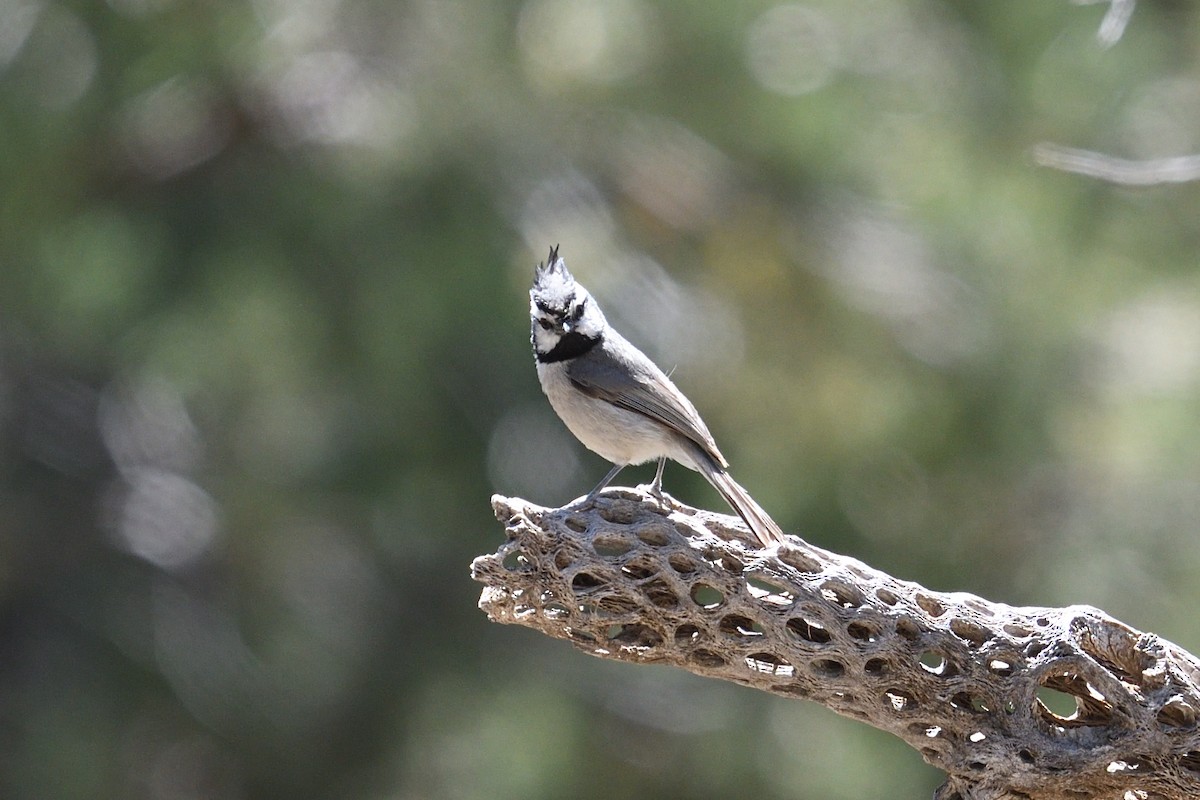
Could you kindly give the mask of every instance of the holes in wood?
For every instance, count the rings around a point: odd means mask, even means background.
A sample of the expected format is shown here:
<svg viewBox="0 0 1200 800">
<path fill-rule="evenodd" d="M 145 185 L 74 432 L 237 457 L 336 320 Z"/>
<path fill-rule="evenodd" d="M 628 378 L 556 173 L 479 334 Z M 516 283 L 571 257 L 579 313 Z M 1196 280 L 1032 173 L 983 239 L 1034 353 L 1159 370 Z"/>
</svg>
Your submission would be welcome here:
<svg viewBox="0 0 1200 800">
<path fill-rule="evenodd" d="M 575 594 L 585 594 L 596 588 L 604 585 L 604 581 L 588 572 L 578 572 L 572 580 L 572 589 Z"/>
<path fill-rule="evenodd" d="M 1107 625 L 1103 625 L 1103 635 L 1095 635 L 1091 632 L 1094 622 L 1085 617 L 1075 617 L 1070 624 L 1070 630 L 1080 632 L 1077 636 L 1081 649 L 1123 680 L 1134 683 L 1140 683 L 1142 674 L 1155 666 L 1156 657 L 1139 648 L 1137 636 L 1119 627 Z"/>
<path fill-rule="evenodd" d="M 1021 625 L 1010 623 L 1005 623 L 1002 627 L 1005 633 L 1015 638 L 1022 639 L 1032 636 L 1033 632 L 1029 629 Z"/>
<path fill-rule="evenodd" d="M 863 669 L 866 674 L 872 677 L 881 677 L 887 675 L 890 671 L 890 665 L 885 659 L 877 658 L 872 658 L 865 662 Z"/>
<path fill-rule="evenodd" d="M 674 638 L 676 645 L 681 646 L 693 644 L 700 638 L 701 634 L 700 628 L 694 625 L 686 624 L 678 627 L 674 633 Z"/>
<path fill-rule="evenodd" d="M 1189 751 L 1180 758 L 1180 765 L 1183 769 L 1200 776 L 1200 750 Z"/>
<path fill-rule="evenodd" d="M 820 587 L 822 596 L 846 609 L 860 608 L 864 603 L 864 598 L 856 587 L 834 580 L 827 580 Z"/>
<path fill-rule="evenodd" d="M 1183 699 L 1182 695 L 1175 695 L 1165 703 L 1156 716 L 1158 723 L 1164 727 L 1175 728 L 1190 728 L 1196 726 L 1197 714 L 1195 708 Z"/>
<path fill-rule="evenodd" d="M 914 696 L 905 690 L 896 688 L 888 689 L 884 694 L 885 700 L 892 710 L 898 712 L 909 711 L 914 710 L 917 706 L 917 702 Z"/>
<path fill-rule="evenodd" d="M 1112 722 L 1113 712 L 1110 702 L 1084 677 L 1071 672 L 1060 672 L 1046 674 L 1040 679 L 1034 702 L 1034 711 L 1038 719 L 1053 729 L 1106 726 Z"/>
<path fill-rule="evenodd" d="M 518 549 L 514 549 L 506 553 L 501 562 L 502 567 L 509 572 L 522 572 L 527 571 L 532 568 L 532 564 L 524 552 Z"/>
<path fill-rule="evenodd" d="M 644 543 L 652 547 L 664 547 L 671 543 L 672 537 L 671 529 L 665 526 L 657 524 L 650 524 L 641 526 L 636 532 L 636 536 Z"/>
<path fill-rule="evenodd" d="M 926 673 L 945 678 L 958 674 L 958 670 L 954 668 L 952 664 L 942 653 L 932 650 L 926 650 L 919 655 L 918 660 L 921 667 Z"/>
<path fill-rule="evenodd" d="M 742 573 L 746 566 L 738 559 L 728 554 L 723 554 L 721 558 L 715 564 L 729 573 L 738 574 Z"/>
<path fill-rule="evenodd" d="M 725 600 L 724 594 L 714 587 L 705 583 L 699 582 L 693 585 L 690 594 L 691 599 L 698 605 L 704 609 L 709 610 L 717 608 L 724 604 Z"/>
<path fill-rule="evenodd" d="M 553 620 L 560 620 L 570 617 L 570 610 L 563 604 L 556 602 L 551 602 L 542 606 L 542 614 L 547 618 Z"/>
<path fill-rule="evenodd" d="M 955 708 L 977 714 L 983 714 L 990 713 L 992 707 L 986 699 L 980 696 L 966 692 L 959 692 L 952 696 L 950 700 L 951 706 Z"/>
<path fill-rule="evenodd" d="M 935 739 L 943 736 L 943 730 L 940 726 L 925 722 L 916 722 L 907 726 L 908 732 L 913 735 L 921 735 L 931 739 Z"/>
<path fill-rule="evenodd" d="M 859 641 L 869 643 L 874 642 L 878 639 L 879 627 L 872 623 L 861 621 L 855 621 L 848 624 L 846 629 L 847 633 L 850 637 Z"/>
<path fill-rule="evenodd" d="M 747 656 L 745 660 L 748 667 L 754 671 L 782 677 L 790 677 L 794 675 L 795 669 L 791 663 L 784 659 L 771 653 L 759 652 Z"/>
<path fill-rule="evenodd" d="M 880 601 L 889 606 L 895 606 L 899 601 L 899 596 L 887 589 L 881 588 L 876 590 L 875 594 Z"/>
<path fill-rule="evenodd" d="M 988 669 L 994 674 L 1003 677 L 1011 676 L 1015 672 L 1014 662 L 1007 658 L 994 658 L 988 661 Z"/>
<path fill-rule="evenodd" d="M 714 569 L 736 574 L 742 573 L 745 568 L 744 564 L 738 559 L 731 554 L 715 550 L 711 550 L 705 553 L 705 559 Z"/>
<path fill-rule="evenodd" d="M 619 624 L 608 625 L 605 631 L 605 638 L 609 639 L 613 639 L 620 635 L 624 628 L 624 626 Z"/>
<path fill-rule="evenodd" d="M 875 576 L 856 565 L 851 563 L 844 566 L 849 573 L 862 582 L 867 582 L 873 580 Z"/>
<path fill-rule="evenodd" d="M 648 600 L 656 607 L 666 609 L 674 609 L 680 607 L 680 600 L 667 582 L 661 579 L 654 579 L 643 584 L 641 588 Z"/>
<path fill-rule="evenodd" d="M 985 603 L 976 598 L 968 598 L 962 604 L 967 608 L 987 617 L 995 617 L 995 611 Z"/>
<path fill-rule="evenodd" d="M 652 563 L 635 561 L 624 565 L 619 569 L 623 575 L 635 581 L 645 580 L 657 574 L 657 569 Z"/>
<path fill-rule="evenodd" d="M 660 646 L 663 641 L 662 635 L 652 628 L 639 624 L 611 625 L 606 633 L 609 641 L 628 647 L 653 648 Z"/>
<path fill-rule="evenodd" d="M 940 653 L 933 651 L 924 651 L 919 655 L 918 660 L 922 668 L 927 672 L 934 674 L 940 674 L 946 662 Z"/>
<path fill-rule="evenodd" d="M 983 626 L 967 619 L 957 618 L 951 620 L 949 627 L 954 634 L 972 646 L 977 647 L 981 646 L 995 637 L 995 633 Z"/>
<path fill-rule="evenodd" d="M 918 593 L 915 598 L 916 604 L 932 617 L 935 618 L 942 616 L 946 611 L 945 607 L 940 601 L 933 597 L 922 593 Z"/>
<path fill-rule="evenodd" d="M 730 638 L 740 641 L 747 641 L 764 636 L 764 631 L 758 623 L 742 615 L 730 614 L 721 619 L 718 628 L 720 632 Z"/>
<path fill-rule="evenodd" d="M 921 637 L 921 629 L 914 621 L 906 617 L 897 620 L 895 626 L 897 634 L 909 642 L 915 642 Z"/>
<path fill-rule="evenodd" d="M 794 604 L 796 599 L 795 594 L 788 588 L 768 580 L 754 576 L 746 576 L 747 588 L 752 597 L 769 606 L 781 608 L 787 608 Z"/>
<path fill-rule="evenodd" d="M 696 572 L 699 568 L 699 564 L 690 558 L 680 553 L 672 553 L 668 558 L 668 564 L 674 571 L 682 576 L 687 576 Z"/>
<path fill-rule="evenodd" d="M 812 672 L 821 678 L 830 679 L 841 678 L 845 673 L 845 667 L 841 662 L 834 659 L 816 659 L 809 665 Z"/>
<path fill-rule="evenodd" d="M 827 629 L 814 620 L 803 617 L 793 617 L 787 621 L 786 628 L 795 636 L 807 642 L 820 645 L 829 643 L 832 637 Z"/>
<path fill-rule="evenodd" d="M 601 597 L 596 600 L 596 606 L 606 612 L 611 614 L 620 615 L 634 611 L 639 608 L 640 603 L 632 598 L 622 594 L 611 594 Z"/>
<path fill-rule="evenodd" d="M 595 505 L 596 513 L 604 520 L 611 523 L 623 525 L 627 525 L 633 522 L 633 510 L 622 505 L 611 505 L 607 503 Z"/>
<path fill-rule="evenodd" d="M 613 558 L 621 556 L 632 550 L 635 545 L 627 535 L 615 533 L 600 533 L 592 541 L 592 548 L 597 555 L 606 558 Z"/>
<path fill-rule="evenodd" d="M 824 565 L 815 557 L 793 547 L 787 546 L 779 548 L 778 555 L 779 560 L 802 573 L 810 574 L 819 573 L 824 569 Z"/>
</svg>

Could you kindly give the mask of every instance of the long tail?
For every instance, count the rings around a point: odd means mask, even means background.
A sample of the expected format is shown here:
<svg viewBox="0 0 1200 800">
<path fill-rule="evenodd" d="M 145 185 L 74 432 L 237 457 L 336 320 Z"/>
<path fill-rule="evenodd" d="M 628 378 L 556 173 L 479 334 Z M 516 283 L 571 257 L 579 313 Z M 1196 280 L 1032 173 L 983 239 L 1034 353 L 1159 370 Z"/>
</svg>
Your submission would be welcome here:
<svg viewBox="0 0 1200 800">
<path fill-rule="evenodd" d="M 710 464 L 704 464 L 700 471 L 732 508 L 745 522 L 764 548 L 787 541 L 783 532 L 764 509 L 725 470 Z"/>
</svg>

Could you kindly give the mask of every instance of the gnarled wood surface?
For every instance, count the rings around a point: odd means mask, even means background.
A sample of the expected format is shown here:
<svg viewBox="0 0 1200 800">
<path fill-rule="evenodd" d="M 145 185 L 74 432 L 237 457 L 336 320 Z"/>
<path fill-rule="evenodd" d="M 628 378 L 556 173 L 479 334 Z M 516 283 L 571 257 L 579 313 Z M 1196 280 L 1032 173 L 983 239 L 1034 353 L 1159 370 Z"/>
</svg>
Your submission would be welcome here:
<svg viewBox="0 0 1200 800">
<path fill-rule="evenodd" d="M 1200 798 L 1200 660 L 1153 634 L 1138 632 L 1092 607 L 1044 608 L 1007 606 L 967 594 L 931 591 L 801 541 L 766 552 L 755 550 L 740 520 L 669 502 L 669 508 L 639 489 L 607 490 L 591 507 L 547 509 L 516 498 L 493 497 L 495 515 L 506 527 L 507 540 L 496 553 L 475 559 L 471 574 L 485 586 L 479 605 L 493 621 L 529 626 L 596 656 L 637 663 L 669 664 L 701 675 L 738 682 L 786 697 L 810 700 L 898 736 L 949 776 L 937 797 L 1048 800 L 1092 798 Z M 1065 716 L 1052 712 L 1038 697 L 1057 692 L 1074 701 L 1075 711 Z"/>
</svg>

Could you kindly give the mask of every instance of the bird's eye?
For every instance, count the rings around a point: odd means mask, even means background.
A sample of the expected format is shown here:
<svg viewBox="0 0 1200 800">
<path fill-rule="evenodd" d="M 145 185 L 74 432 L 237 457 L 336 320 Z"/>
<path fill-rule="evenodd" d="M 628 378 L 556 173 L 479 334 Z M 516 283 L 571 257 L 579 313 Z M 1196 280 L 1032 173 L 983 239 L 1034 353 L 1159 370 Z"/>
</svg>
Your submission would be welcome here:
<svg viewBox="0 0 1200 800">
<path fill-rule="evenodd" d="M 551 322 L 544 318 L 539 318 L 538 323 L 543 330 L 549 330 L 552 326 Z"/>
<path fill-rule="evenodd" d="M 581 318 L 584 311 L 583 304 L 579 304 L 581 305 L 576 306 L 572 314 L 572 320 L 577 321 Z"/>
</svg>

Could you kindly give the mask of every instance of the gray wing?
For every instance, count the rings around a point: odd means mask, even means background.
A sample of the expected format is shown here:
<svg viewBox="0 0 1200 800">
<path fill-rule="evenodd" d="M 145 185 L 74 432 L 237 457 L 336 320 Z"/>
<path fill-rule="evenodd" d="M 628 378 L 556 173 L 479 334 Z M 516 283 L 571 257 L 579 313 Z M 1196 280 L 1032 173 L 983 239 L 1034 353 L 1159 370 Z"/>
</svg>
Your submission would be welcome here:
<svg viewBox="0 0 1200 800">
<path fill-rule="evenodd" d="M 657 366 L 629 344 L 620 350 L 633 351 L 622 357 L 615 355 L 608 341 L 570 362 L 567 372 L 569 379 L 581 392 L 657 421 L 693 442 L 721 468 L 728 466 L 709 431 L 692 404 Z"/>
</svg>

